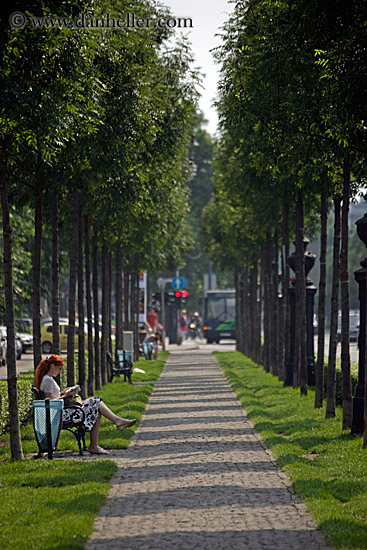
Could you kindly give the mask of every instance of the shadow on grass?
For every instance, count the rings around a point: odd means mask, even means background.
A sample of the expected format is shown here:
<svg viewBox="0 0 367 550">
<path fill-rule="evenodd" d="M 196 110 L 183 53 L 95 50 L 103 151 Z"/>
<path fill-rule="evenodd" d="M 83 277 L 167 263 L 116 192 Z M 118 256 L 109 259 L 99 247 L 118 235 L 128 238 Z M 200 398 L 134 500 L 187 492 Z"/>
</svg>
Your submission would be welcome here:
<svg viewBox="0 0 367 550">
<path fill-rule="evenodd" d="M 89 483 L 94 482 L 108 481 L 116 470 L 116 465 L 105 461 L 101 462 L 96 461 L 92 463 L 84 462 L 68 461 L 55 463 L 48 461 L 43 462 L 39 461 L 27 461 L 8 464 L 0 469 L 3 486 L 12 487 L 61 487 L 75 485 L 85 482 Z"/>
<path fill-rule="evenodd" d="M 301 438 L 293 438 L 290 440 L 290 444 L 297 447 L 301 450 L 310 452 L 314 452 L 318 454 L 322 453 L 324 451 L 315 448 L 320 444 L 328 443 L 327 439 L 315 437 L 306 438 L 305 436 Z M 281 435 L 273 435 L 275 436 L 268 437 L 264 436 L 264 440 L 269 447 L 271 447 L 274 445 L 284 445 L 287 438 Z M 283 458 L 282 454 L 278 462 L 282 463 Z"/>
<path fill-rule="evenodd" d="M 337 548 L 349 549 L 354 550 L 359 550 L 367 548 L 367 522 L 356 518 L 355 520 L 343 519 L 332 519 L 321 522 L 320 527 L 324 533 L 326 533 L 329 538 L 335 546 Z M 345 538 L 339 536 L 339 533 L 346 533 L 349 535 Z"/>
<path fill-rule="evenodd" d="M 332 480 L 323 480 L 319 478 L 307 479 L 298 480 L 294 482 L 294 487 L 297 493 L 303 498 L 307 498 L 328 499 L 332 497 L 340 502 L 347 502 L 352 498 L 359 494 L 365 494 L 366 490 L 366 485 L 364 481 L 351 481 Z"/>
<path fill-rule="evenodd" d="M 289 438 L 292 445 L 294 445 L 305 451 L 309 451 L 320 446 L 324 447 L 333 443 L 343 441 L 347 442 L 353 439 L 350 433 L 340 433 L 322 434 L 322 422 L 310 419 L 304 419 L 301 421 L 292 421 L 279 424 L 271 421 L 256 421 L 256 416 L 267 416 L 271 417 L 272 415 L 260 410 L 255 414 L 254 410 L 247 416 L 253 421 L 255 429 L 261 433 L 266 432 L 272 432 L 275 434 L 268 437 L 263 436 L 268 446 L 284 444 L 285 440 Z M 315 432 L 311 435 L 295 435 L 297 432 L 302 434 L 303 430 Z M 319 449 L 316 449 L 318 453 L 323 452 Z"/>
</svg>

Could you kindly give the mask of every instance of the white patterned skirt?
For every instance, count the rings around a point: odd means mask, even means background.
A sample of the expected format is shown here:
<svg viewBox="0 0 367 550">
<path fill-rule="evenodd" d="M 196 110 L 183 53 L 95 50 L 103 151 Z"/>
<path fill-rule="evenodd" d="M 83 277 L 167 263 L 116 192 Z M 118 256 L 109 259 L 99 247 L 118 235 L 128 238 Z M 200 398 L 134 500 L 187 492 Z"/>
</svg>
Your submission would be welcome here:
<svg viewBox="0 0 367 550">
<path fill-rule="evenodd" d="M 87 399 L 83 401 L 82 409 L 83 409 L 85 417 L 84 424 L 87 431 L 91 431 L 95 425 L 98 418 L 99 412 L 99 405 L 102 400 L 99 396 L 95 396 Z M 72 421 L 72 416 L 75 416 L 75 409 L 67 409 L 63 409 L 63 423 L 67 425 Z"/>
</svg>

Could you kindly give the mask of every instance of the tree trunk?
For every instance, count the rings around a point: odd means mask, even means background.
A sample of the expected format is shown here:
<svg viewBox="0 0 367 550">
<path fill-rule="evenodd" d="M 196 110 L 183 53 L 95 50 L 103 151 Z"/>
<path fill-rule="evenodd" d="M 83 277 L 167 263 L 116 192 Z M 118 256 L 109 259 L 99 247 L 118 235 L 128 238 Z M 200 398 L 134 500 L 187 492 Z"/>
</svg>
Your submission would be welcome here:
<svg viewBox="0 0 367 550">
<path fill-rule="evenodd" d="M 288 289 L 290 282 L 290 274 L 288 260 L 290 254 L 289 235 L 289 203 L 284 200 L 283 207 L 282 240 L 282 311 L 284 342 L 284 348 L 282 366 L 283 375 L 282 380 L 285 381 L 286 377 L 286 362 L 290 353 L 290 302 Z"/>
<path fill-rule="evenodd" d="M 327 383 L 326 412 L 325 417 L 330 418 L 335 417 L 336 367 L 337 334 L 338 318 L 339 292 L 339 274 L 340 268 L 339 264 L 340 258 L 340 207 L 341 201 L 340 197 L 334 197 L 334 213 L 335 217 L 334 224 L 333 262 L 332 286 L 331 305 L 330 333 L 329 348 Z"/>
<path fill-rule="evenodd" d="M 350 174 L 351 168 L 349 159 L 345 159 L 343 170 L 343 199 L 342 210 L 341 233 L 340 270 L 341 300 L 341 359 L 343 412 L 342 429 L 347 429 L 352 427 L 352 393 L 350 364 L 350 350 L 349 346 L 350 342 L 349 295 L 348 254 L 348 231 L 349 229 L 348 222 L 350 195 Z"/>
<path fill-rule="evenodd" d="M 240 279 L 237 270 L 234 273 L 235 297 L 235 324 L 236 346 L 236 350 L 241 352 L 243 351 L 242 344 L 242 331 L 241 308 L 241 300 Z"/>
<path fill-rule="evenodd" d="M 271 313 L 270 306 L 270 276 L 269 255 L 269 248 L 270 235 L 268 235 L 266 243 L 264 247 L 263 266 L 264 271 L 263 282 L 264 316 L 264 336 L 263 359 L 263 365 L 266 372 L 270 372 L 270 322 Z"/>
<path fill-rule="evenodd" d="M 257 313 L 256 309 L 257 287 L 254 282 L 255 264 L 256 260 L 254 260 L 250 268 L 249 273 L 249 336 L 249 340 L 248 344 L 249 350 L 249 357 L 255 362 L 256 346 L 256 325 L 257 321 L 256 314 Z"/>
<path fill-rule="evenodd" d="M 52 299 L 52 331 L 53 339 L 52 350 L 54 354 L 60 354 L 60 338 L 59 315 L 59 260 L 58 239 L 59 241 L 58 232 L 59 231 L 58 224 L 58 191 L 57 189 L 53 192 L 52 199 Z"/>
<path fill-rule="evenodd" d="M 295 282 L 296 304 L 296 332 L 297 336 L 296 341 L 295 367 L 294 386 L 299 384 L 301 395 L 307 395 L 307 365 L 306 342 L 306 290 L 305 271 L 304 248 L 304 225 L 303 202 L 303 194 L 301 189 L 298 190 L 296 205 L 296 273 Z"/>
<path fill-rule="evenodd" d="M 33 341 L 34 370 L 35 370 L 42 359 L 41 340 L 41 327 L 40 323 L 41 311 L 41 307 L 40 303 L 41 299 L 41 251 L 42 229 L 42 197 L 41 192 L 36 186 L 35 197 L 35 225 L 34 244 L 33 267 L 33 296 L 32 301 Z"/>
<path fill-rule="evenodd" d="M 90 260 L 89 224 L 89 219 L 88 215 L 84 215 L 84 229 L 85 251 L 85 264 L 86 296 L 87 316 L 88 338 L 88 396 L 94 396 L 94 383 L 95 379 L 94 374 L 94 366 L 93 333 L 92 306 L 91 283 Z"/>
<path fill-rule="evenodd" d="M 132 314 L 131 316 L 132 320 L 133 342 L 133 350 L 134 360 L 137 361 L 139 357 L 139 272 L 134 271 L 132 275 L 131 284 L 132 306 Z"/>
<path fill-rule="evenodd" d="M 278 231 L 276 231 L 272 240 L 272 273 L 271 296 L 272 309 L 271 332 L 272 347 L 271 351 L 272 355 L 272 373 L 277 377 L 279 373 L 279 343 L 278 320 L 278 254 L 279 252 Z"/>
<path fill-rule="evenodd" d="M 112 269 L 112 254 L 110 250 L 108 253 L 108 283 L 107 287 L 108 291 L 108 349 L 112 356 L 112 282 L 113 278 Z"/>
<path fill-rule="evenodd" d="M 242 298 L 241 305 L 242 313 L 241 311 L 242 327 L 242 346 L 243 352 L 246 356 L 250 356 L 250 346 L 251 342 L 250 340 L 251 328 L 252 320 L 250 314 L 250 306 L 249 277 L 249 268 L 247 263 L 244 268 L 243 275 Z"/>
<path fill-rule="evenodd" d="M 115 287 L 116 314 L 115 333 L 115 360 L 117 360 L 117 350 L 123 349 L 123 336 L 122 313 L 122 272 L 122 259 L 121 248 L 119 244 L 116 253 Z"/>
<path fill-rule="evenodd" d="M 363 424 L 364 428 L 363 433 L 363 448 L 367 448 L 367 390 L 366 392 L 367 384 L 367 354 L 365 354 L 364 365 L 364 407 L 363 420 L 364 420 Z M 365 345 L 365 351 L 367 348 L 367 331 L 365 326 L 365 334 L 360 336 L 365 338 L 364 339 Z M 366 304 L 366 310 L 367 310 L 367 303 Z M 367 311 L 366 311 L 365 314 L 366 316 L 367 312 Z"/>
<path fill-rule="evenodd" d="M 111 309 L 112 297 L 112 255 L 110 251 L 107 251 L 106 282 L 106 297 L 107 303 L 106 307 L 107 321 L 107 329 L 106 350 L 112 355 L 112 313 Z M 106 360 L 106 365 L 107 381 L 111 380 L 112 371 L 109 363 Z"/>
<path fill-rule="evenodd" d="M 260 363 L 264 365 L 265 351 L 264 339 L 265 327 L 265 310 L 266 306 L 265 293 L 266 284 L 265 279 L 265 271 L 266 273 L 265 264 L 266 260 L 265 249 L 265 245 L 263 245 L 261 251 L 260 258 L 260 310 L 261 314 L 260 331 L 261 342 L 260 355 Z"/>
<path fill-rule="evenodd" d="M 6 170 L 3 155 L 0 156 L 0 185 L 3 225 L 3 260 L 5 299 L 5 308 L 7 332 L 7 376 L 8 398 L 8 404 L 10 427 L 10 442 L 11 456 L 13 460 L 23 460 L 24 458 L 22 447 L 20 429 L 18 401 L 16 365 L 15 346 L 15 327 L 14 314 L 13 291 L 12 258 L 12 240 L 9 211 L 8 198 L 8 186 Z"/>
<path fill-rule="evenodd" d="M 273 369 L 273 354 L 274 350 L 273 339 L 273 301 L 273 292 L 272 269 L 272 238 L 270 234 L 268 234 L 266 248 L 266 293 L 265 293 L 267 305 L 266 310 L 267 312 L 265 325 L 266 327 L 266 365 L 265 369 L 268 373 Z"/>
<path fill-rule="evenodd" d="M 252 344 L 251 342 L 252 350 L 252 358 L 256 363 L 260 363 L 261 345 L 261 296 L 258 296 L 258 270 L 259 256 L 258 251 L 255 256 L 253 267 L 251 270 L 251 287 L 252 305 L 251 310 L 253 313 L 253 321 Z"/>
<path fill-rule="evenodd" d="M 319 288 L 318 311 L 318 334 L 316 374 L 315 401 L 315 408 L 320 408 L 323 406 L 324 386 L 324 370 L 325 336 L 325 320 L 326 298 L 326 264 L 327 242 L 327 188 L 325 182 L 322 187 L 321 204 L 321 225 L 320 248 L 320 273 Z"/>
<path fill-rule="evenodd" d="M 75 349 L 75 310 L 76 288 L 77 277 L 78 257 L 78 236 L 79 214 L 79 197 L 78 192 L 74 189 L 73 196 L 72 227 L 72 238 L 70 258 L 69 281 L 69 297 L 68 302 L 69 318 L 69 322 L 67 340 L 67 386 L 73 386 L 75 382 L 75 363 L 74 359 Z"/>
<path fill-rule="evenodd" d="M 107 247 L 105 240 L 103 238 L 102 245 L 102 325 L 101 348 L 101 367 L 102 385 L 106 385 L 108 381 L 107 376 L 106 362 L 106 358 L 108 335 L 108 303 L 107 280 L 107 258 L 108 254 Z"/>
<path fill-rule="evenodd" d="M 124 330 L 126 331 L 130 330 L 129 309 L 129 299 L 130 293 L 129 291 L 130 273 L 126 265 L 124 267 Z"/>
<path fill-rule="evenodd" d="M 94 232 L 93 253 L 93 299 L 94 321 L 94 348 L 95 370 L 95 389 L 98 390 L 102 388 L 102 382 L 100 364 L 100 343 L 99 332 L 100 332 L 99 325 L 100 327 L 99 318 L 99 308 L 98 285 L 98 255 L 97 238 L 97 234 L 98 233 Z"/>
<path fill-rule="evenodd" d="M 84 277 L 83 268 L 84 264 L 83 251 L 83 225 L 82 206 L 79 195 L 79 208 L 78 231 L 78 359 L 79 373 L 78 382 L 81 389 L 80 394 L 82 399 L 86 399 L 86 382 L 85 359 L 85 335 L 84 324 L 85 320 L 84 305 Z"/>
</svg>

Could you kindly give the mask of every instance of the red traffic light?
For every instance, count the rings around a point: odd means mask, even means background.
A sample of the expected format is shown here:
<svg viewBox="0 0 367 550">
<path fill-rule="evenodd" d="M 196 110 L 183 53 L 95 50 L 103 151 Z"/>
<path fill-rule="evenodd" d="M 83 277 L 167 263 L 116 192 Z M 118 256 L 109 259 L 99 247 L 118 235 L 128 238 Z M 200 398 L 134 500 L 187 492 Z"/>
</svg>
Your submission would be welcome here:
<svg viewBox="0 0 367 550">
<path fill-rule="evenodd" d="M 182 297 L 185 298 L 187 297 L 189 293 L 188 292 L 187 290 L 183 290 L 182 293 Z"/>
<path fill-rule="evenodd" d="M 175 294 L 174 294 L 176 298 L 182 297 L 180 296 L 182 295 L 181 291 L 177 291 L 179 290 L 175 291 Z"/>
</svg>

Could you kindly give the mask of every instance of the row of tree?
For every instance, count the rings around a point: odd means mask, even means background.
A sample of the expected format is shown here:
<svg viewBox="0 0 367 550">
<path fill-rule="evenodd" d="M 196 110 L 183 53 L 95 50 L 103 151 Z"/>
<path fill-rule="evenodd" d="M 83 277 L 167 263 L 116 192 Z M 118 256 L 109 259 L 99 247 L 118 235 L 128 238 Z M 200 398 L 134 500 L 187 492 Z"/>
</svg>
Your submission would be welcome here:
<svg viewBox="0 0 367 550">
<path fill-rule="evenodd" d="M 84 301 L 87 306 L 88 329 L 89 393 L 107 380 L 105 360 L 109 337 L 109 298 L 112 282 L 111 265 L 115 265 L 117 345 L 121 345 L 122 321 L 122 276 L 125 281 L 125 309 L 133 301 L 125 312 L 125 323 L 132 321 L 137 309 L 136 290 L 139 270 L 174 265 L 191 240 L 184 220 L 188 205 L 187 179 L 189 168 L 187 153 L 196 106 L 196 78 L 189 68 L 190 52 L 185 42 L 170 44 L 170 28 L 118 29 L 36 29 L 29 25 L 20 30 L 10 29 L 6 14 L 0 23 L 1 60 L 0 79 L 2 102 L 0 113 L 0 186 L 3 221 L 4 277 L 5 307 L 8 344 L 7 360 L 10 419 L 11 452 L 14 459 L 23 458 L 17 408 L 17 388 L 15 358 L 14 298 L 21 294 L 17 265 L 32 270 L 32 305 L 35 367 L 41 359 L 41 337 L 40 322 L 42 274 L 46 272 L 51 280 L 51 293 L 54 351 L 59 352 L 59 301 L 60 271 L 68 268 L 69 290 L 68 314 L 69 318 L 67 376 L 68 385 L 75 383 L 74 340 L 76 317 L 76 292 L 78 287 L 79 345 L 83 344 Z M 100 2 L 72 0 L 62 3 L 46 0 L 35 2 L 25 0 L 17 2 L 17 8 L 28 16 L 53 15 L 75 18 L 81 13 L 97 17 L 107 14 L 117 18 L 132 7 L 126 0 Z M 24 265 L 18 256 L 25 253 L 12 245 L 12 223 L 20 227 L 19 216 L 29 221 L 30 214 L 33 218 L 32 254 Z M 169 13 L 153 1 L 134 1 L 135 17 L 164 17 Z M 98 323 L 100 307 L 97 302 L 99 277 L 102 290 L 102 343 L 98 338 Z M 82 390 L 85 394 L 84 346 L 79 351 L 79 373 Z M 92 327 L 94 315 L 94 354 Z"/>
<path fill-rule="evenodd" d="M 236 2 L 234 11 L 223 30 L 223 45 L 217 49 L 216 56 L 221 68 L 218 105 L 221 129 L 216 151 L 214 195 L 204 214 L 207 249 L 219 264 L 234 266 L 238 283 L 242 277 L 251 317 L 243 320 L 243 331 L 238 340 L 239 346 L 285 381 L 284 365 L 289 354 L 290 317 L 287 291 L 290 278 L 288 261 L 291 240 L 295 240 L 296 345 L 293 384 L 300 387 L 302 395 L 307 393 L 306 332 L 306 302 L 304 260 L 305 227 L 310 235 L 318 225 L 321 235 L 320 272 L 318 310 L 318 357 L 316 371 L 316 407 L 323 406 L 323 387 L 325 328 L 326 230 L 327 213 L 330 205 L 334 208 L 333 264 L 330 339 L 328 363 L 326 417 L 335 417 L 335 374 L 339 293 L 341 297 L 342 322 L 341 353 L 343 408 L 343 429 L 350 427 L 352 420 L 352 395 L 350 369 L 349 342 L 348 214 L 350 201 L 363 185 L 366 173 L 365 155 L 367 146 L 365 91 L 366 87 L 366 9 L 363 0 L 325 2 L 314 0 L 249 0 Z M 260 305 L 257 285 L 259 276 L 261 280 L 260 298 L 264 305 L 264 344 L 260 358 Z M 279 256 L 281 265 L 282 313 L 278 322 L 278 268 Z M 279 338 L 276 328 L 280 322 Z"/>
</svg>

